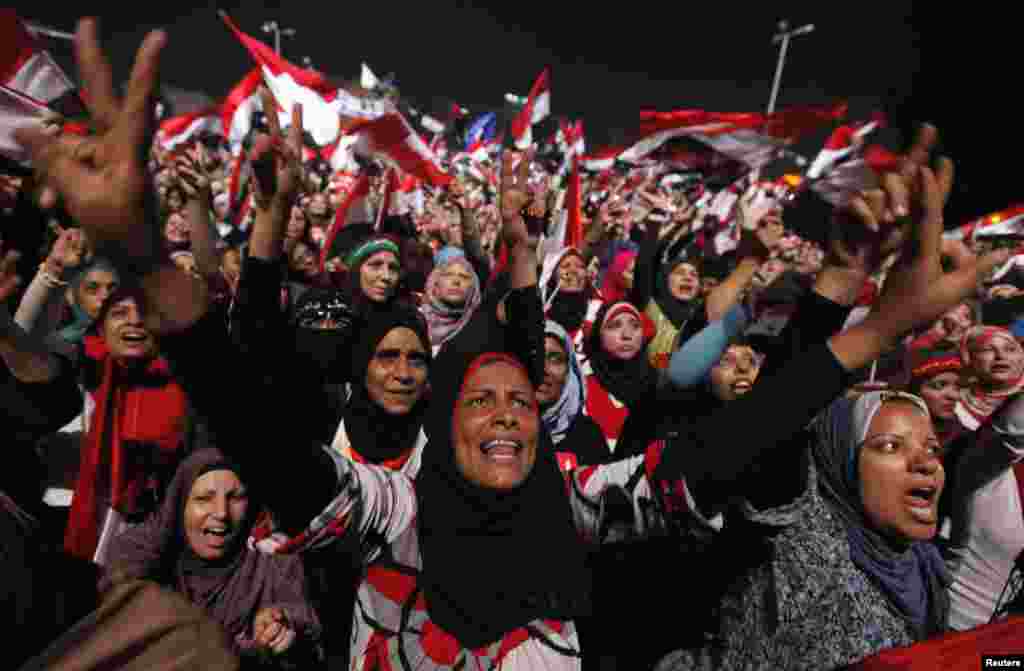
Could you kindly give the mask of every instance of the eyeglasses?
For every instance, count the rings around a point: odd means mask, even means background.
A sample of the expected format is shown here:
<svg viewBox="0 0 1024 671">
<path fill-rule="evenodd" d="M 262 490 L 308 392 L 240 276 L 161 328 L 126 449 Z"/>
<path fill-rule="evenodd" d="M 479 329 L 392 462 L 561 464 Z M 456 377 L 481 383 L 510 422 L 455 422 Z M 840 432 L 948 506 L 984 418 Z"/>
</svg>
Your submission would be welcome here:
<svg viewBox="0 0 1024 671">
<path fill-rule="evenodd" d="M 715 365 L 716 368 L 734 369 L 738 367 L 742 364 L 746 369 L 759 368 L 762 364 L 765 358 L 763 354 L 754 352 L 744 355 L 738 355 L 730 353 L 723 355 Z"/>
</svg>

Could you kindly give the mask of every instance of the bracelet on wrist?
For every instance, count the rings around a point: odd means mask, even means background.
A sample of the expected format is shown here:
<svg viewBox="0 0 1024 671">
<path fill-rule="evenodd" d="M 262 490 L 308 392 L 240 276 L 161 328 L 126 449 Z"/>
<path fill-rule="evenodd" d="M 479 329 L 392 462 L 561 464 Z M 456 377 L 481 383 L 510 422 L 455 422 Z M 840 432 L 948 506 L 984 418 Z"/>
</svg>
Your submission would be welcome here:
<svg viewBox="0 0 1024 671">
<path fill-rule="evenodd" d="M 39 266 L 39 274 L 45 284 L 50 288 L 54 289 L 63 288 L 68 286 L 68 282 L 64 281 L 49 271 L 49 269 L 45 261 Z"/>
</svg>

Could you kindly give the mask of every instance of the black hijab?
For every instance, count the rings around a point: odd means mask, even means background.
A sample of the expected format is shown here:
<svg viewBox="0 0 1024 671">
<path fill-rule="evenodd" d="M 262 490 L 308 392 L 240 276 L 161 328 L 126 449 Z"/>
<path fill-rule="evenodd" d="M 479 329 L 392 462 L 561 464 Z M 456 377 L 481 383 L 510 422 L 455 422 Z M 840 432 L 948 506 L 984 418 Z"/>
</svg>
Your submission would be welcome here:
<svg viewBox="0 0 1024 671">
<path fill-rule="evenodd" d="M 539 436 L 536 463 L 524 482 L 515 490 L 501 492 L 483 489 L 466 481 L 456 465 L 453 442 L 453 415 L 464 381 L 483 364 L 496 359 L 521 363 L 505 354 L 448 350 L 444 368 L 436 367 L 432 376 L 432 402 L 428 420 L 428 442 L 416 484 L 419 540 L 423 565 L 420 579 L 431 619 L 466 647 L 477 649 L 500 639 L 504 635 L 539 618 L 568 619 L 589 613 L 590 582 L 582 547 L 572 522 L 565 484 L 554 456 L 554 447 L 538 416 Z"/>
<path fill-rule="evenodd" d="M 311 288 L 305 291 L 296 303 L 293 314 L 293 333 L 297 355 L 304 365 L 317 371 L 323 381 L 338 382 L 348 380 L 350 373 L 350 365 L 348 347 L 358 327 L 357 316 L 346 294 L 334 289 Z M 314 328 L 313 324 L 327 318 L 335 322 L 336 327 L 331 329 Z"/>
<path fill-rule="evenodd" d="M 701 265 L 697 259 L 689 258 L 683 256 L 674 259 L 664 265 L 662 271 L 657 275 L 653 297 L 662 313 L 666 316 L 676 329 L 682 329 L 704 305 L 704 301 L 698 297 L 687 301 L 683 301 L 673 296 L 670 291 L 668 278 L 676 267 L 684 263 L 692 264 L 701 274 Z"/>
<path fill-rule="evenodd" d="M 645 332 L 643 348 L 627 362 L 614 357 L 604 350 L 601 341 L 601 330 L 611 311 L 618 306 L 617 312 L 622 309 L 627 309 L 644 321 L 634 306 L 626 301 L 616 302 L 603 304 L 597 314 L 592 328 L 584 341 L 584 351 L 593 370 L 601 384 L 609 393 L 632 409 L 637 407 L 640 402 L 652 399 L 656 390 L 658 375 L 656 370 L 651 365 L 646 353 L 649 336 Z"/>
<path fill-rule="evenodd" d="M 351 359 L 353 374 L 350 398 L 343 411 L 345 428 L 354 450 L 371 463 L 379 463 L 396 458 L 413 447 L 422 425 L 428 402 L 425 396 L 404 416 L 390 415 L 370 398 L 365 382 L 366 372 L 378 345 L 392 330 L 407 327 L 417 335 L 429 361 L 431 354 L 431 346 L 425 322 L 418 312 L 399 303 L 374 315 L 360 333 L 351 350 L 343 354 Z"/>
<path fill-rule="evenodd" d="M 552 300 L 547 312 L 547 318 L 557 323 L 571 333 L 577 331 L 584 323 L 589 302 L 597 296 L 588 277 L 585 281 L 584 290 L 577 292 L 567 292 L 558 290 L 560 280 L 557 266 L 570 254 L 575 255 L 582 260 L 584 256 L 574 249 L 568 249 L 559 259 L 547 283 L 545 296 L 550 296 L 557 290 L 558 292 Z"/>
</svg>

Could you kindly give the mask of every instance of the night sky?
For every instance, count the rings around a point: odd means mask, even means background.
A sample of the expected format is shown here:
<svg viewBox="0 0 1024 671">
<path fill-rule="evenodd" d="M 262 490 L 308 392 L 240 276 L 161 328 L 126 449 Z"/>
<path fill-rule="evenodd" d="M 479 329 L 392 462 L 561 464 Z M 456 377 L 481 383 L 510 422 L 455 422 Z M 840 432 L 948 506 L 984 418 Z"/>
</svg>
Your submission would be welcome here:
<svg viewBox="0 0 1024 671">
<path fill-rule="evenodd" d="M 22 2 L 14 4 L 23 17 L 71 32 L 78 15 L 99 15 L 117 78 L 126 76 L 135 49 L 148 29 L 165 27 L 171 38 L 162 60 L 164 83 L 220 97 L 253 63 L 216 16 L 217 7 L 228 11 L 243 31 L 272 42 L 259 28 L 264 20 L 275 19 L 298 34 L 283 41 L 283 55 L 298 64 L 307 55 L 318 69 L 339 77 L 356 78 L 363 60 L 380 76 L 396 72 L 400 89 L 423 107 L 440 114 L 448 97 L 475 111 L 499 106 L 507 90 L 524 95 L 543 66 L 552 67 L 553 113 L 585 120 L 590 147 L 619 138 L 636 124 L 638 109 L 698 107 L 718 111 L 760 111 L 766 106 L 778 51 L 769 41 L 780 17 L 796 25 L 814 23 L 817 31 L 792 41 L 778 106 L 849 100 L 854 119 L 880 109 L 902 127 L 927 117 L 937 123 L 960 169 L 959 187 L 951 205 L 950 220 L 1003 208 L 1018 197 L 1016 162 L 998 158 L 1022 154 L 1021 132 L 999 132 L 1018 123 L 1015 115 L 1003 122 L 994 114 L 1015 114 L 1012 73 L 1018 70 L 1016 25 L 1009 10 L 985 8 L 983 2 L 969 5 L 973 12 L 957 14 L 934 2 L 699 3 L 567 3 L 550 0 L 546 3 L 506 2 L 266 2 L 119 2 L 116 12 L 101 3 L 79 2 L 72 6 Z"/>
</svg>

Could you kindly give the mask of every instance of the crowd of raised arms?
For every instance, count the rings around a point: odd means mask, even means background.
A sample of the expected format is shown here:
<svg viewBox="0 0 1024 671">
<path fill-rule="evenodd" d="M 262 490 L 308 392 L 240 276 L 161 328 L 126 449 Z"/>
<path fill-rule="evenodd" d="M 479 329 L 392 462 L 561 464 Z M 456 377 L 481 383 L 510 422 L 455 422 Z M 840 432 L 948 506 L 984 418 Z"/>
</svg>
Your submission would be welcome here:
<svg viewBox="0 0 1024 671">
<path fill-rule="evenodd" d="M 947 659 L 945 668 L 978 668 L 978 655 L 1024 652 L 1024 278 L 1011 248 L 979 227 L 955 230 L 942 214 L 955 178 L 951 159 L 932 154 L 940 131 L 924 123 L 904 150 L 872 162 L 862 142 L 849 145 L 869 178 L 860 188 L 807 194 L 790 181 L 765 182 L 748 163 L 721 184 L 654 153 L 589 171 L 566 141 L 462 153 L 425 141 L 411 154 L 341 142 L 348 160 L 324 160 L 308 104 L 259 117 L 236 144 L 227 128 L 174 141 L 153 123 L 163 31 L 146 36 L 120 98 L 92 20 L 82 20 L 74 41 L 89 130 L 49 113 L 4 132 L 0 345 L 5 466 L 0 471 L 0 589 L 5 669 L 94 669 L 607 670 L 916 668 L 914 659 Z M 398 109 L 393 86 L 348 93 L 371 107 Z M 787 224 L 809 197 L 818 198 L 818 221 Z M 252 98 L 263 110 L 287 107 L 267 87 Z M 356 136 L 382 115 L 348 122 Z"/>
</svg>

